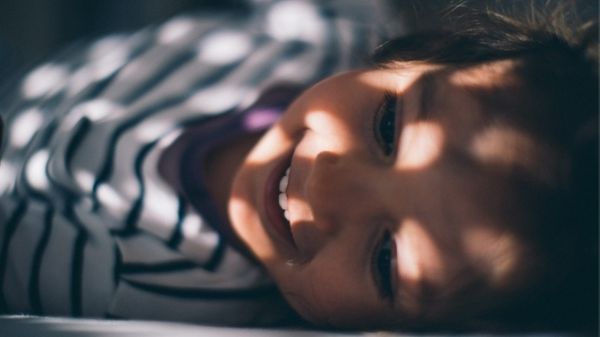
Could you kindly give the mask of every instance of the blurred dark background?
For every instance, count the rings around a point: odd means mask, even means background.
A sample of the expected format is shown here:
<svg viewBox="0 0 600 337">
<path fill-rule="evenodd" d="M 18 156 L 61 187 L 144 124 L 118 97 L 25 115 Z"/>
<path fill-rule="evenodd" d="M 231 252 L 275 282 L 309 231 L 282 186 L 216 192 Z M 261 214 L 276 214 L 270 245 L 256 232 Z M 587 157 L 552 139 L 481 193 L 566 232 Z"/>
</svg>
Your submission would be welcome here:
<svg viewBox="0 0 600 337">
<path fill-rule="evenodd" d="M 75 41 L 92 38 L 114 32 L 131 31 L 149 24 L 159 23 L 180 12 L 205 9 L 216 10 L 233 7 L 243 9 L 245 1 L 241 0 L 0 0 L 0 78 L 4 78 L 11 73 L 30 66 L 41 61 Z"/>
<path fill-rule="evenodd" d="M 159 23 L 181 12 L 200 10 L 222 10 L 226 9 L 247 10 L 246 3 L 253 1 L 259 2 L 267 0 L 0 0 L 0 82 L 11 74 L 40 62 L 61 49 L 78 40 L 89 39 L 115 32 L 132 31 L 149 24 Z M 440 23 L 435 13 L 455 0 L 362 0 L 375 2 L 389 19 L 389 26 L 394 30 L 396 22 L 401 26 L 398 30 L 404 31 L 427 28 Z M 517 4 L 522 6 L 532 1 L 539 6 L 549 2 L 572 2 L 583 8 L 584 16 L 598 16 L 598 0 L 479 0 L 470 2 L 471 5 L 479 6 Z"/>
</svg>

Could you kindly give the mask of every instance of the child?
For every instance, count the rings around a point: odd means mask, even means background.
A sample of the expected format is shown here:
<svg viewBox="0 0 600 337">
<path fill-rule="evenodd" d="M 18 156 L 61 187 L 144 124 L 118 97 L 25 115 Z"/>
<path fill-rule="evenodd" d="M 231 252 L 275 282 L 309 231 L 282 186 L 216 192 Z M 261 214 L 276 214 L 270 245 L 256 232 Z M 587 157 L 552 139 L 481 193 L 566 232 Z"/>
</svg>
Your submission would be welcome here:
<svg viewBox="0 0 600 337">
<path fill-rule="evenodd" d="M 104 86 L 77 96 L 44 102 L 67 114 L 46 123 L 33 137 L 21 141 L 14 125 L 35 123 L 37 117 L 7 118 L 4 172 L 15 172 L 15 181 L 8 184 L 1 204 L 3 232 L 0 260 L 4 310 L 46 314 L 105 315 L 113 317 L 167 319 L 224 324 L 269 323 L 276 318 L 263 314 L 284 307 L 257 266 L 261 264 L 288 304 L 306 320 L 322 326 L 361 328 L 460 328 L 594 325 L 597 315 L 597 145 L 598 87 L 596 26 L 583 27 L 580 35 L 569 36 L 542 25 L 524 25 L 500 16 L 480 16 L 453 31 L 415 35 L 384 43 L 374 54 L 375 67 L 346 72 L 325 79 L 297 96 L 297 87 L 309 82 L 263 84 L 260 95 L 243 108 L 248 88 L 217 86 L 218 70 L 194 67 L 144 77 L 145 67 L 128 65 Z M 181 93 L 193 71 L 210 73 L 200 84 L 214 86 L 198 95 L 152 100 L 162 93 Z M 242 79 L 257 66 L 247 59 L 228 79 Z M 23 102 L 20 108 L 31 116 L 44 105 Z M 332 72 L 329 56 L 321 59 L 319 76 Z M 136 83 L 156 94 L 145 96 Z M 272 126 L 274 114 L 286 110 Z M 230 110 L 225 116 L 209 115 Z M 272 75 L 272 68 L 258 73 Z M 200 106 L 203 114 L 193 113 Z"/>
</svg>

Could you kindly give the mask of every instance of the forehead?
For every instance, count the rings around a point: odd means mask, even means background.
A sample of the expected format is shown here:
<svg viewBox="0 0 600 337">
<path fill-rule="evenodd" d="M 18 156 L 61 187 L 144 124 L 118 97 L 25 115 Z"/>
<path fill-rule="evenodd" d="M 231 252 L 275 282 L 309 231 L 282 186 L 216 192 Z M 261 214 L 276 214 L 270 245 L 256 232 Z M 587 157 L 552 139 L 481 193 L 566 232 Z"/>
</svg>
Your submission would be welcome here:
<svg viewBox="0 0 600 337">
<path fill-rule="evenodd" d="M 521 121 L 529 106 L 527 91 L 513 71 L 514 65 L 512 61 L 501 61 L 465 68 L 436 68 L 422 73 L 404 93 L 408 105 L 419 106 L 415 109 L 428 110 L 427 121 L 440 127 L 443 133 L 443 149 L 437 161 L 414 175 L 436 182 L 429 185 L 444 197 L 435 196 L 426 200 L 417 217 L 425 220 L 428 233 L 436 244 L 445 246 L 442 259 L 458 265 L 462 264 L 463 271 L 471 274 L 455 274 L 457 287 L 476 280 L 475 273 L 479 273 L 490 282 L 498 284 L 519 281 L 511 274 L 518 266 L 524 276 L 528 273 L 519 267 L 519 256 L 525 255 L 523 238 L 514 230 L 520 231 L 519 226 L 527 227 L 527 207 L 519 201 L 527 200 L 522 195 L 530 182 L 537 184 L 552 184 L 558 179 L 552 168 L 559 165 L 561 158 L 555 150 Z M 444 211 L 434 213 L 433 209 Z"/>
<path fill-rule="evenodd" d="M 479 168 L 514 176 L 514 172 L 534 184 L 549 186 L 562 183 L 564 172 L 562 163 L 566 162 L 560 151 L 545 137 L 543 132 L 545 121 L 535 117 L 540 115 L 536 96 L 519 77 L 517 69 L 518 63 L 512 59 L 481 64 L 463 68 L 443 68 L 423 73 L 414 86 L 406 95 L 421 100 L 421 105 L 429 107 L 433 120 L 442 127 L 446 135 L 445 139 L 447 152 L 458 155 L 479 165 Z"/>
</svg>

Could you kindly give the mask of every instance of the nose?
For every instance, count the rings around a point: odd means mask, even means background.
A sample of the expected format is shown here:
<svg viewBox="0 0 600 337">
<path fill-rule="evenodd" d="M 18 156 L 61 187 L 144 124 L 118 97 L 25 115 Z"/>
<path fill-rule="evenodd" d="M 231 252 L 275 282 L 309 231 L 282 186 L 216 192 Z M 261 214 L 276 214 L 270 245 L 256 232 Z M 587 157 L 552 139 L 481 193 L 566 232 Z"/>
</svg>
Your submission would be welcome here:
<svg viewBox="0 0 600 337">
<path fill-rule="evenodd" d="M 330 152 L 321 152 L 316 156 L 314 163 L 305 183 L 305 197 L 312 210 L 315 225 L 323 234 L 333 235 L 343 227 L 357 221 L 370 206 L 369 198 L 374 196 L 370 192 L 368 170 L 355 159 L 348 155 L 340 155 Z"/>
</svg>

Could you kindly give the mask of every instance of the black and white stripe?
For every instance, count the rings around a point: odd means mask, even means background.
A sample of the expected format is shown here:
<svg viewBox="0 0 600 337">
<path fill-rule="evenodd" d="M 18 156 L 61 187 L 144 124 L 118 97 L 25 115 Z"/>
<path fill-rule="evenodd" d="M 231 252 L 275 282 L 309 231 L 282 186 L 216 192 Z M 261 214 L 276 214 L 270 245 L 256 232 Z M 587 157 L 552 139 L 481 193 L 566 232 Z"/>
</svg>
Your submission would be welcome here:
<svg viewBox="0 0 600 337">
<path fill-rule="evenodd" d="M 27 74 L 3 102 L 1 114 L 6 132 L 0 167 L 0 311 L 59 315 L 140 318 L 233 324 L 266 321 L 267 308 L 278 308 L 274 290 L 264 272 L 226 244 L 192 205 L 159 177 L 157 164 L 163 150 L 173 142 L 187 125 L 199 123 L 249 106 L 261 91 L 280 81 L 307 86 L 332 73 L 361 65 L 376 41 L 367 25 L 336 14 L 336 5 L 369 8 L 359 1 L 263 1 L 245 16 L 220 16 L 186 15 L 130 35 L 113 35 L 84 46 L 79 45 Z M 310 20 L 300 21 L 305 27 L 272 26 L 279 16 L 291 15 L 286 5 L 310 16 Z M 219 41 L 236 42 L 225 47 Z"/>
</svg>

